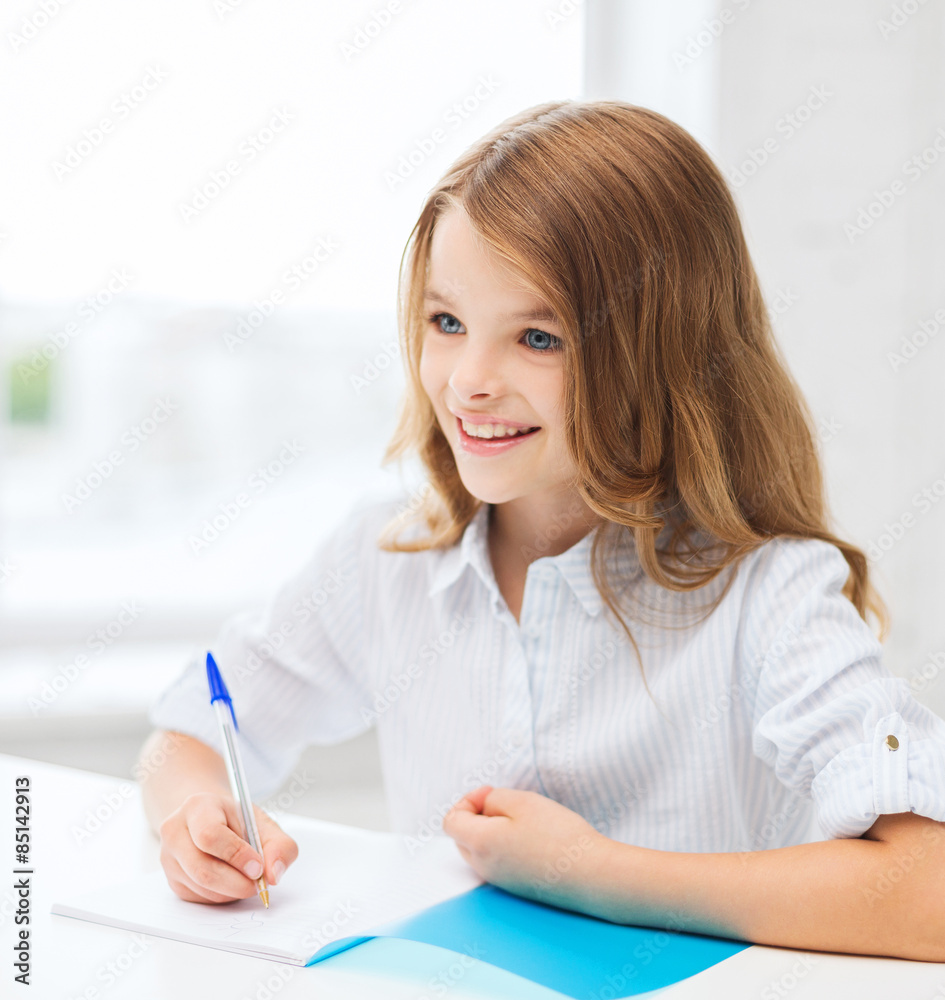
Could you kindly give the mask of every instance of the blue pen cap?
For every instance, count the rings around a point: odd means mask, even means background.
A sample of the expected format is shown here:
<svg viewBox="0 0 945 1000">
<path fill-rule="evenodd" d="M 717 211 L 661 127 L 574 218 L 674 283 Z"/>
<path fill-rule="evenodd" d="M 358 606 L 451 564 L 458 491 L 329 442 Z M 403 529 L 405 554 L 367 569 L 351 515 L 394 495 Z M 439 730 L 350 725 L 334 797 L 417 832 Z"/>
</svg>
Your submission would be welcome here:
<svg viewBox="0 0 945 1000">
<path fill-rule="evenodd" d="M 211 693 L 211 705 L 217 700 L 224 700 L 230 711 L 235 727 L 239 729 L 229 692 L 211 652 L 207 651 L 206 666 L 208 681 Z"/>
</svg>

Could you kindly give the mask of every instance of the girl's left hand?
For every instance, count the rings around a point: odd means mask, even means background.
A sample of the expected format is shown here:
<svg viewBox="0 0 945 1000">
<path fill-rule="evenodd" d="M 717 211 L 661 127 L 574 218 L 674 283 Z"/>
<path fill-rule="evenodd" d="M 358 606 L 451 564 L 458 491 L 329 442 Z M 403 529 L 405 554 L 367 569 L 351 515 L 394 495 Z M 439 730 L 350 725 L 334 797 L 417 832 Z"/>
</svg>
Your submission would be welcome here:
<svg viewBox="0 0 945 1000">
<path fill-rule="evenodd" d="M 443 830 L 455 840 L 462 856 L 484 880 L 523 897 L 586 912 L 594 895 L 592 883 L 596 872 L 604 870 L 607 838 L 575 812 L 547 797 L 534 792 L 484 785 L 467 794 L 444 817 Z"/>
</svg>

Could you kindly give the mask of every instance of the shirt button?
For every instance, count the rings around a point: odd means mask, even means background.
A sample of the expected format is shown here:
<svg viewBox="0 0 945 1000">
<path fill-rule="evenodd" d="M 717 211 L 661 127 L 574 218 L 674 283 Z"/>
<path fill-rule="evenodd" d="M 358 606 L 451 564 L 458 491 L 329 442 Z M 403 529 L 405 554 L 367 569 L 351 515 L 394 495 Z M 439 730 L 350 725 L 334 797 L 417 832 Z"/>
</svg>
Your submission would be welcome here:
<svg viewBox="0 0 945 1000">
<path fill-rule="evenodd" d="M 540 625 L 536 624 L 532 624 L 527 627 L 526 633 L 529 637 L 536 638 L 540 636 L 542 631 Z"/>
<path fill-rule="evenodd" d="M 895 735 L 890 734 L 886 737 L 885 744 L 888 748 L 892 751 L 898 750 L 899 746 L 899 742 Z"/>
</svg>

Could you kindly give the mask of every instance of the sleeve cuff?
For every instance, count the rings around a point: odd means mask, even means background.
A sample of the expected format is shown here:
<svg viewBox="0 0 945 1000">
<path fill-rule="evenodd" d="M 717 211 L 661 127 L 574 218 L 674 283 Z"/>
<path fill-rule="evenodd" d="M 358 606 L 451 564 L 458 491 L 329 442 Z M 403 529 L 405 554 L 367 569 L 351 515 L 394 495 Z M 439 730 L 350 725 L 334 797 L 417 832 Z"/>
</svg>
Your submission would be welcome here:
<svg viewBox="0 0 945 1000">
<path fill-rule="evenodd" d="M 818 822 L 824 835 L 829 838 L 859 837 L 869 829 L 880 815 L 913 812 L 945 823 L 945 743 L 935 737 L 910 739 L 910 728 L 899 713 L 890 713 L 877 721 L 871 741 L 848 748 L 836 756 L 818 773 L 811 786 Z"/>
</svg>

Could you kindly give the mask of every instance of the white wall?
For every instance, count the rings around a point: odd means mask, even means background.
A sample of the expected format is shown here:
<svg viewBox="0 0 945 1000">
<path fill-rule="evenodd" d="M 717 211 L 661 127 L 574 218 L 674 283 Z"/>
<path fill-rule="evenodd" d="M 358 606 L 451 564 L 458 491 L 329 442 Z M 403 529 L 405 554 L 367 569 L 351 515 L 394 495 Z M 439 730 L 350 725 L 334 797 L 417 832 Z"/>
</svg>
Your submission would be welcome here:
<svg viewBox="0 0 945 1000">
<path fill-rule="evenodd" d="M 393 302 L 399 254 L 427 189 L 461 151 L 494 123 L 549 96 L 572 96 L 579 82 L 581 17 L 550 25 L 543 0 L 438 3 L 433 0 L 284 0 L 278 4 L 247 0 L 92 0 L 60 4 L 51 18 L 32 0 L 11 0 L 0 15 L 6 57 L 0 63 L 0 91 L 17 98 L 3 102 L 0 117 L 7 153 L 0 162 L 1 295 L 7 298 L 61 299 L 94 293 L 113 267 L 124 267 L 134 276 L 129 292 L 204 302 L 244 302 L 282 287 L 296 306 L 351 303 L 384 309 Z M 300 289 L 285 289 L 281 274 L 310 253 L 321 237 L 337 245 L 321 272 Z M 181 212 L 206 187 L 210 193 L 196 215 Z M 402 156 L 409 159 L 404 178 L 396 177 Z M 225 180 L 227 163 L 240 169 Z M 213 194 L 214 174 L 223 188 Z"/>
</svg>

